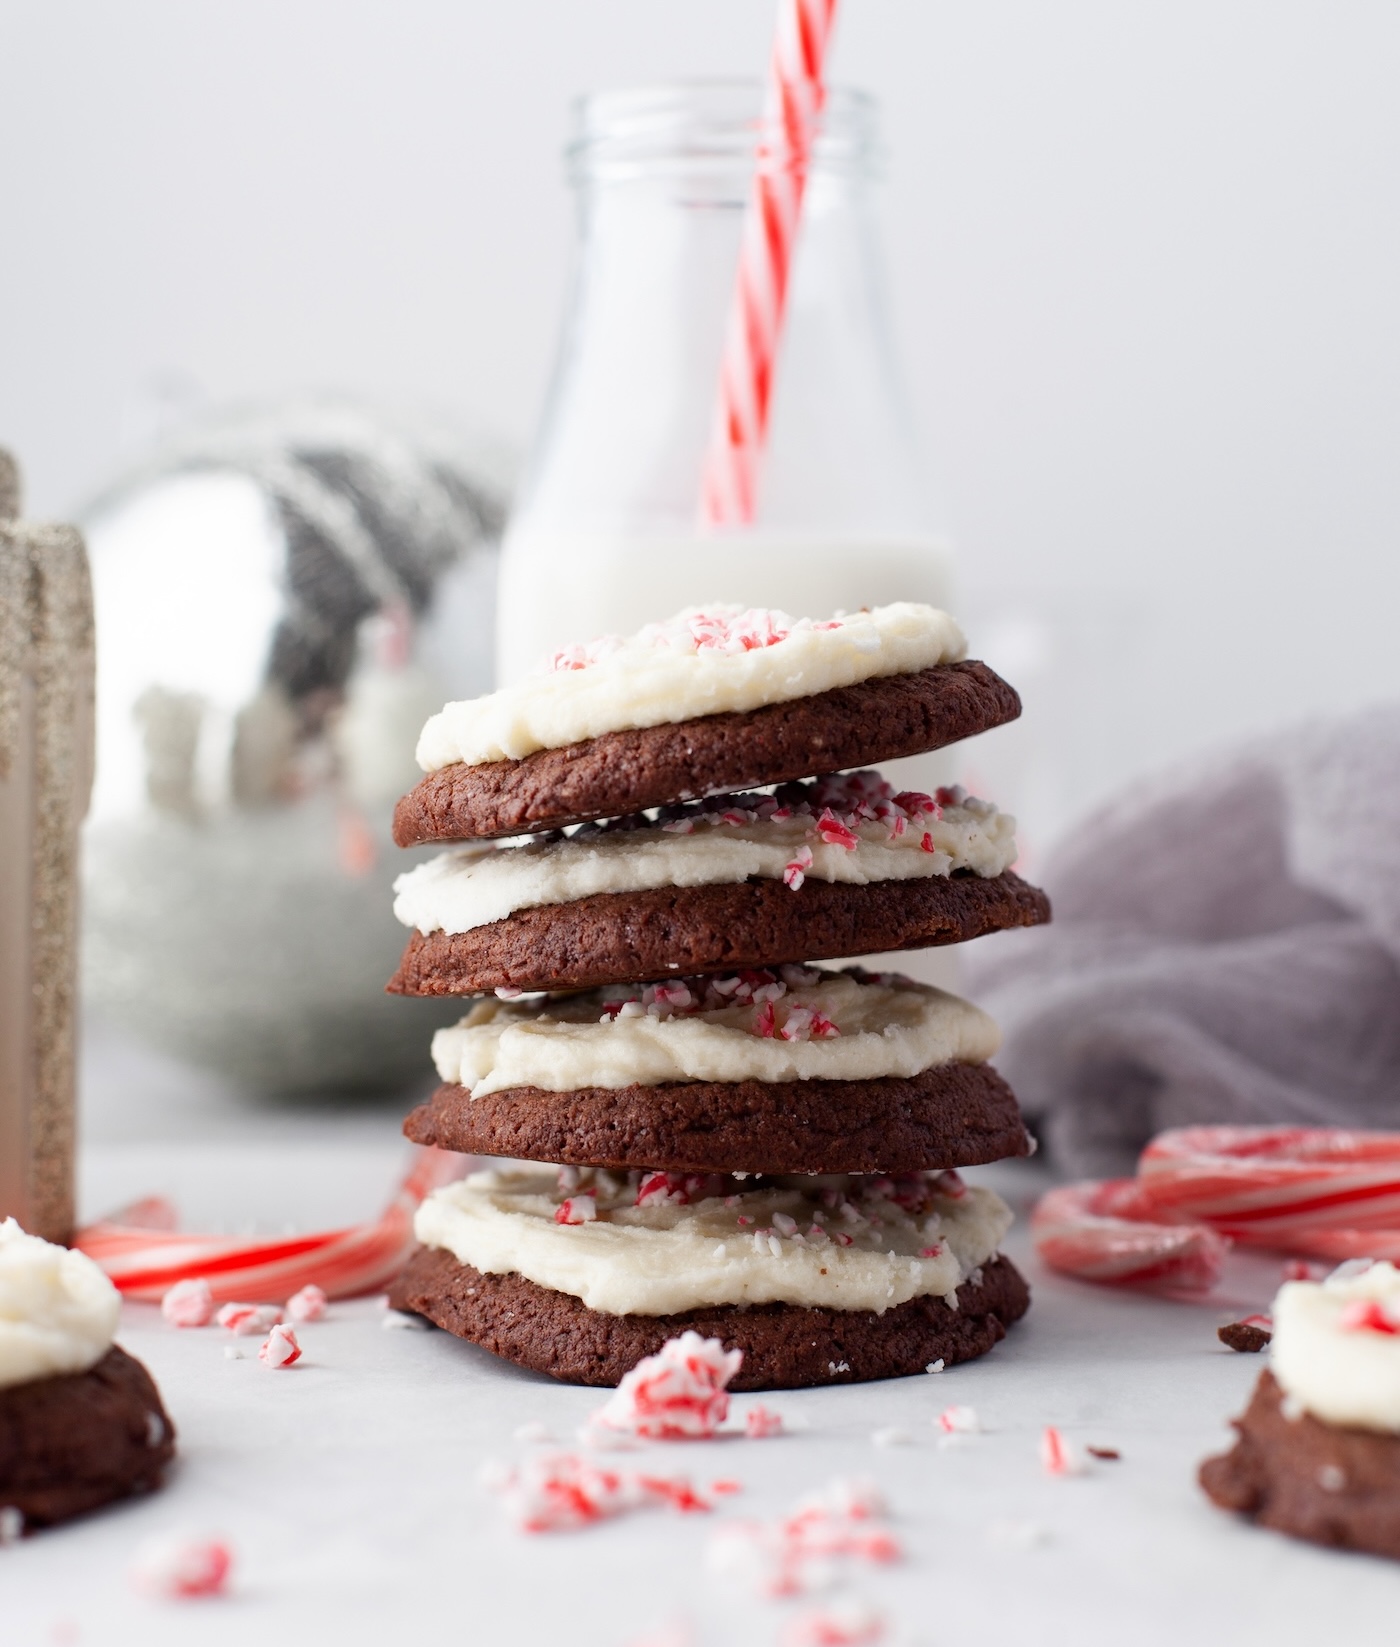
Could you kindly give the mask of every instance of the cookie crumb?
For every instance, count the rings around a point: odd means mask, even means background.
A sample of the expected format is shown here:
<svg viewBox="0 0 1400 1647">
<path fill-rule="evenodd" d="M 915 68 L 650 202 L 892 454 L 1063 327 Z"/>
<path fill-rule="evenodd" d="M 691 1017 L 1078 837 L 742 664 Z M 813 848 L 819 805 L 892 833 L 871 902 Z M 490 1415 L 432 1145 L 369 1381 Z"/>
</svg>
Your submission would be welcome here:
<svg viewBox="0 0 1400 1647">
<path fill-rule="evenodd" d="M 1271 1342 L 1271 1331 L 1248 1320 L 1242 1320 L 1222 1326 L 1216 1331 L 1219 1341 L 1234 1351 L 1246 1353 L 1259 1353 Z"/>
<path fill-rule="evenodd" d="M 1107 1461 L 1119 1461 L 1122 1455 L 1116 1448 L 1086 1446 L 1085 1451 L 1094 1458 Z"/>
</svg>

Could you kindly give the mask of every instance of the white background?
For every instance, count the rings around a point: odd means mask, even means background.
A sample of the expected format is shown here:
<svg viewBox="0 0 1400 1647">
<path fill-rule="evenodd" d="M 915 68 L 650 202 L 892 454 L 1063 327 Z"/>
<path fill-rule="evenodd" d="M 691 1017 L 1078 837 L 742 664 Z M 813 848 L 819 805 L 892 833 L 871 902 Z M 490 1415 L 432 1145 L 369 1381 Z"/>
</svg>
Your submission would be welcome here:
<svg viewBox="0 0 1400 1647">
<path fill-rule="evenodd" d="M 1013 788 L 1042 838 L 1126 775 L 1228 734 L 1395 693 L 1400 667 L 1391 629 L 1400 587 L 1400 188 L 1400 8 L 1380 0 L 1071 0 L 954 5 L 938 0 L 843 0 L 833 74 L 880 95 L 891 146 L 885 226 L 900 329 L 928 453 L 942 471 L 977 646 L 1015 672 L 1030 704 Z M 772 8 L 762 0 L 200 0 L 0 0 L 0 438 L 24 457 L 34 512 L 69 511 L 174 408 L 305 389 L 336 389 L 445 406 L 522 446 L 539 406 L 562 301 L 572 226 L 559 158 L 571 94 L 612 84 L 763 68 Z"/>
</svg>

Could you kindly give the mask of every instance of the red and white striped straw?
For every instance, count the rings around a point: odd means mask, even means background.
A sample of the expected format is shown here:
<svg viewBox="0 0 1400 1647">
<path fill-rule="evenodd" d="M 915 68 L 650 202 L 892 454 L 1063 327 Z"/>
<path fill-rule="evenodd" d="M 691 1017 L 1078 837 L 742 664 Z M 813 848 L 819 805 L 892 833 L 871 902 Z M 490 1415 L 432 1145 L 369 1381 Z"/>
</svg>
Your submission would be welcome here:
<svg viewBox="0 0 1400 1647">
<path fill-rule="evenodd" d="M 706 525 L 749 525 L 755 519 L 759 462 L 767 435 L 776 360 L 811 150 L 825 97 L 824 64 L 837 0 L 779 0 L 778 17 L 753 184 L 744 223 L 738 274 L 730 310 L 716 414 L 702 482 L 701 512 Z"/>
</svg>

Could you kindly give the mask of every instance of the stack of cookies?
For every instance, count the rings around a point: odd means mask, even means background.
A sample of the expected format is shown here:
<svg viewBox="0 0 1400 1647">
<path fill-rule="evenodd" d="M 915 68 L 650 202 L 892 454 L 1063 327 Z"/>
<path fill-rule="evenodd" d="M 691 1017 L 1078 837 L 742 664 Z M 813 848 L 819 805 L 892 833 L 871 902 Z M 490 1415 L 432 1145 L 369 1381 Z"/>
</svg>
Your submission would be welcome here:
<svg viewBox="0 0 1400 1647">
<path fill-rule="evenodd" d="M 461 843 L 399 878 L 395 912 L 413 931 L 391 989 L 405 994 L 477 997 L 458 1025 L 438 1032 L 432 1051 L 443 1085 L 405 1123 L 410 1139 L 501 1162 L 431 1196 L 417 1214 L 418 1251 L 393 1289 L 391 1301 L 511 1360 L 573 1382 L 610 1385 L 676 1334 L 693 1328 L 745 1353 L 734 1388 L 762 1389 L 893 1377 L 967 1359 L 989 1350 L 1029 1305 L 1025 1282 L 998 1250 L 1012 1215 L 995 1193 L 963 1184 L 956 1169 L 1030 1152 L 1014 1096 L 990 1064 L 996 1026 L 969 1002 L 895 974 L 815 963 L 961 941 L 1050 918 L 1046 897 L 1014 874 L 1014 820 L 959 790 L 896 793 L 873 766 L 938 748 L 1015 718 L 1016 692 L 966 650 L 947 614 L 906 603 L 820 621 L 723 606 L 559 653 L 544 672 L 482 699 L 448 705 L 424 727 L 417 754 L 428 776 L 398 804 L 398 844 Z"/>
</svg>

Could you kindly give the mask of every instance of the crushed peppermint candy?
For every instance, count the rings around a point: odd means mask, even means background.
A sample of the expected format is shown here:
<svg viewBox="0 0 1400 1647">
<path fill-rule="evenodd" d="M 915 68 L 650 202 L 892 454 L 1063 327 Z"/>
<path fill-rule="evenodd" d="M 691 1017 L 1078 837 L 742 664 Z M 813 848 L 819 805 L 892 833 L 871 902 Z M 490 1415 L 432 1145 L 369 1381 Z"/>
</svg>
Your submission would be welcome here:
<svg viewBox="0 0 1400 1647">
<path fill-rule="evenodd" d="M 1371 1332 L 1383 1335 L 1400 1336 L 1400 1310 L 1390 1300 L 1354 1299 L 1345 1304 L 1339 1317 L 1338 1324 L 1341 1330 L 1351 1332 Z"/>
<path fill-rule="evenodd" d="M 157 1599 L 182 1600 L 219 1596 L 226 1592 L 232 1567 L 232 1550 L 223 1539 L 201 1539 L 173 1536 L 149 1540 L 141 1546 L 131 1569 L 132 1581 L 141 1592 Z"/>
<path fill-rule="evenodd" d="M 969 1405 L 953 1405 L 943 1410 L 934 1421 L 936 1425 L 945 1435 L 960 1435 L 980 1433 L 982 1428 L 977 1412 Z"/>
<path fill-rule="evenodd" d="M 785 1433 L 785 1426 L 782 1414 L 761 1404 L 753 1404 L 746 1411 L 744 1415 L 745 1434 L 752 1439 L 762 1439 L 776 1437 Z"/>
<path fill-rule="evenodd" d="M 864 844 L 886 846 L 906 840 L 924 853 L 937 854 L 941 849 L 929 826 L 942 822 L 946 811 L 958 809 L 958 827 L 999 836 L 1015 826 L 991 804 L 954 785 L 938 789 L 933 795 L 915 791 L 898 791 L 876 771 L 862 771 L 782 784 L 774 792 L 748 791 L 722 794 L 660 807 L 654 818 L 646 813 L 633 813 L 535 837 L 543 843 L 568 839 L 583 842 L 602 836 L 659 828 L 663 833 L 691 835 L 698 830 L 780 825 L 796 829 L 808 837 L 795 848 L 781 878 L 791 890 L 799 891 L 815 862 L 814 847 L 835 847 L 851 853 Z M 513 998 L 520 993 L 497 989 L 498 997 Z"/>
<path fill-rule="evenodd" d="M 724 605 L 708 610 L 694 609 L 667 621 L 644 626 L 630 642 L 612 633 L 586 643 L 576 643 L 552 653 L 544 664 L 544 673 L 582 670 L 593 666 L 631 644 L 691 654 L 710 652 L 736 655 L 777 645 L 794 632 L 835 630 L 844 626 L 841 617 L 829 620 L 795 619 L 781 610 Z"/>
<path fill-rule="evenodd" d="M 887 1639 L 886 1619 L 862 1600 L 846 1599 L 826 1607 L 805 1609 L 789 1618 L 780 1638 L 779 1647 L 874 1647 Z"/>
<path fill-rule="evenodd" d="M 220 1308 L 215 1317 L 217 1324 L 226 1328 L 236 1336 L 252 1336 L 264 1333 L 283 1321 L 283 1312 L 274 1306 L 237 1303 L 228 1303 Z"/>
<path fill-rule="evenodd" d="M 609 986 L 603 990 L 603 1008 L 599 1022 L 606 1023 L 645 1016 L 663 1021 L 751 1004 L 755 1008 L 749 1031 L 760 1038 L 778 1038 L 793 1042 L 833 1038 L 842 1034 L 838 1025 L 818 1008 L 805 1006 L 785 999 L 793 991 L 818 985 L 828 975 L 815 968 L 787 965 L 771 969 L 750 969 L 731 975 L 675 979 L 656 984 Z"/>
<path fill-rule="evenodd" d="M 1042 1433 L 1039 1445 L 1039 1452 L 1042 1465 L 1047 1474 L 1058 1476 L 1084 1475 L 1088 1469 L 1087 1460 L 1081 1451 L 1065 1437 L 1056 1426 L 1046 1426 Z"/>
<path fill-rule="evenodd" d="M 268 1337 L 258 1351 L 258 1360 L 269 1368 L 278 1369 L 292 1366 L 301 1358 L 302 1352 L 293 1329 L 288 1325 L 274 1325 Z"/>
<path fill-rule="evenodd" d="M 1315 1279 L 1313 1266 L 1305 1260 L 1297 1259 L 1289 1259 L 1282 1265 L 1282 1276 L 1285 1281 L 1311 1281 Z"/>
<path fill-rule="evenodd" d="M 161 1300 L 161 1314 L 167 1322 L 180 1328 L 196 1328 L 208 1325 L 214 1317 L 215 1305 L 209 1282 L 202 1278 L 187 1278 L 179 1281 L 166 1291 Z"/>
<path fill-rule="evenodd" d="M 823 1490 L 800 1501 L 788 1515 L 773 1522 L 739 1521 L 722 1524 L 710 1537 L 706 1561 L 712 1570 L 740 1578 L 761 1594 L 772 1597 L 806 1594 L 829 1585 L 840 1562 L 859 1561 L 881 1565 L 901 1559 L 902 1547 L 882 1523 L 887 1513 L 883 1498 L 871 1483 L 837 1478 Z"/>
<path fill-rule="evenodd" d="M 743 1362 L 742 1350 L 725 1350 L 721 1341 L 689 1331 L 667 1341 L 656 1354 L 644 1358 L 624 1376 L 610 1400 L 592 1416 L 591 1423 L 604 1429 L 651 1439 L 712 1438 L 727 1416 L 729 1404 L 727 1386 Z"/>
<path fill-rule="evenodd" d="M 695 1201 L 722 1194 L 723 1178 L 718 1174 L 676 1173 L 661 1171 L 643 1172 L 638 1187 L 634 1204 L 638 1206 L 679 1206 L 688 1205 Z"/>
<path fill-rule="evenodd" d="M 309 1283 L 287 1300 L 286 1312 L 293 1322 L 300 1324 L 317 1321 L 325 1315 L 328 1305 L 326 1294 L 319 1286 Z"/>
<path fill-rule="evenodd" d="M 707 1511 L 712 1507 L 685 1476 L 657 1476 L 648 1472 L 611 1468 L 578 1453 L 556 1453 L 537 1456 L 516 1467 L 490 1466 L 483 1472 L 483 1484 L 504 1498 L 508 1514 L 519 1529 L 533 1533 L 578 1529 L 645 1506 L 663 1505 L 684 1512 Z"/>
<path fill-rule="evenodd" d="M 561 1225 L 578 1225 L 595 1221 L 598 1215 L 596 1196 L 590 1193 L 582 1193 L 568 1198 L 559 1204 L 554 1215 L 554 1222 Z"/>
</svg>

